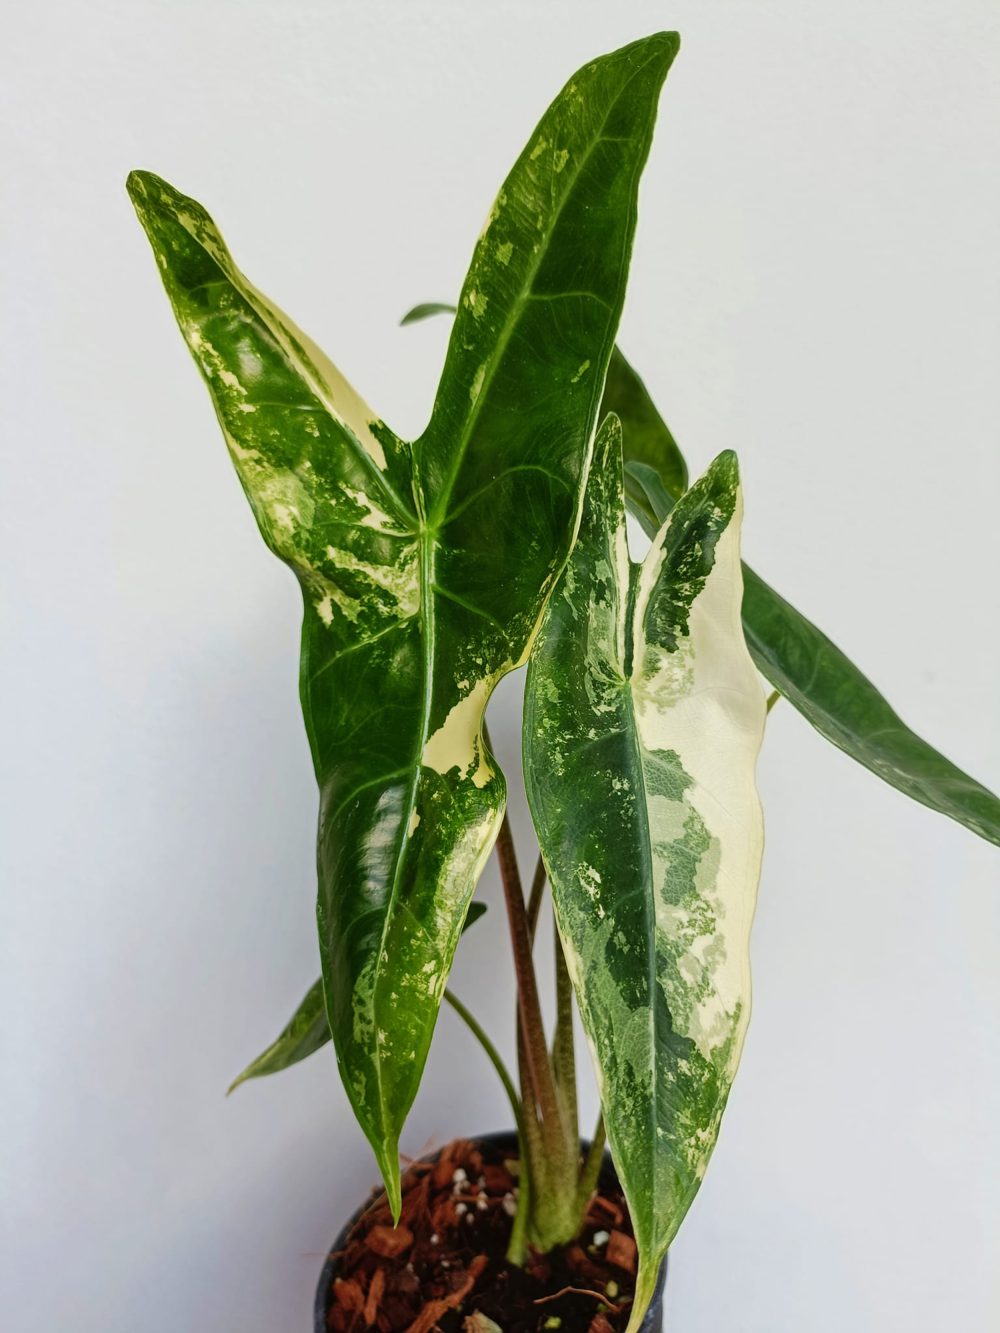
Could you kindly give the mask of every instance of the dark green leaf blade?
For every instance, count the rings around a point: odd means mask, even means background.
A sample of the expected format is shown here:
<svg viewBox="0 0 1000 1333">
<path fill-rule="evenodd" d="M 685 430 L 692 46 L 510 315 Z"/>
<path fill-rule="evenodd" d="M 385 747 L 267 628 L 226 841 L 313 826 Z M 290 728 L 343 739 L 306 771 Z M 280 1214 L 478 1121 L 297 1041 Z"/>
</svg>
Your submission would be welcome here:
<svg viewBox="0 0 1000 1333">
<path fill-rule="evenodd" d="M 573 542 L 597 401 L 624 294 L 639 175 L 648 150 L 660 87 L 677 43 L 659 35 L 587 65 L 556 99 L 501 191 L 495 224 L 479 239 L 428 430 L 409 447 L 372 414 L 323 355 L 240 274 L 206 211 L 154 176 L 135 172 L 128 183 L 183 333 L 208 385 L 235 464 L 266 542 L 295 572 L 304 593 L 301 699 L 320 789 L 318 921 L 327 1013 L 346 1090 L 377 1157 L 394 1210 L 399 1204 L 398 1136 L 416 1092 L 465 913 L 502 818 L 507 788 L 482 735 L 485 706 L 502 675 L 525 661 L 542 609 Z"/>
<path fill-rule="evenodd" d="M 584 452 L 594 426 L 624 295 L 635 225 L 638 183 L 650 146 L 660 89 L 679 46 L 677 35 L 662 32 L 585 65 L 570 80 L 546 112 L 500 190 L 471 262 L 452 328 L 445 365 L 428 428 L 413 449 L 431 521 L 491 522 L 492 496 L 485 494 L 498 448 L 517 458 L 519 467 L 537 468 L 561 451 Z"/>
<path fill-rule="evenodd" d="M 331 1040 L 324 999 L 322 979 L 318 978 L 311 987 L 288 1023 L 275 1040 L 241 1072 L 228 1089 L 229 1093 L 248 1080 L 279 1072 L 305 1059 Z"/>
<path fill-rule="evenodd" d="M 747 642 L 758 669 L 822 736 L 904 795 L 952 819 L 993 844 L 1000 845 L 1000 799 L 933 748 L 907 726 L 876 687 L 827 636 L 744 564 L 743 624 Z M 645 502 L 632 509 L 649 534 L 672 508 L 673 497 L 656 471 L 641 463 L 631 463 L 626 467 Z"/>
<path fill-rule="evenodd" d="M 641 566 L 630 565 L 625 532 L 620 429 L 610 417 L 598 439 L 577 543 L 547 610 L 529 664 L 525 704 L 524 757 L 529 802 L 552 887 L 559 931 L 596 1064 L 607 1131 L 640 1248 L 637 1299 L 629 1329 L 638 1328 L 664 1253 L 702 1180 L 736 1067 L 749 1014 L 748 941 L 764 839 L 753 771 L 764 725 L 764 696 L 742 637 L 738 535 L 741 509 L 735 457 L 724 453 L 679 503 Z"/>
<path fill-rule="evenodd" d="M 625 441 L 625 457 L 633 464 L 649 467 L 665 479 L 674 494 L 681 494 L 687 487 L 688 475 L 686 463 L 677 444 L 654 404 L 641 378 L 616 345 L 610 359 L 598 416 L 601 421 L 609 414 L 615 414 L 621 422 Z M 625 490 L 632 512 L 642 512 L 654 531 L 658 527 L 644 487 L 626 467 Z M 403 327 L 442 314 L 455 314 L 456 306 L 439 302 L 424 302 L 413 307 L 405 313 L 400 322 Z"/>
<path fill-rule="evenodd" d="M 822 631 L 795 609 L 748 567 L 744 567 L 743 619 L 748 643 L 757 666 L 775 688 L 828 740 L 906 796 L 958 822 L 991 843 L 1000 846 L 1000 799 L 916 735 L 902 720 L 875 686 Z"/>
<path fill-rule="evenodd" d="M 309 990 L 293 1016 L 277 1038 L 243 1070 L 228 1088 L 229 1093 L 245 1081 L 283 1071 L 307 1058 L 331 1040 L 324 999 L 322 978 L 318 978 Z M 463 929 L 463 933 L 487 911 L 485 903 L 473 901 L 470 905 Z"/>
<path fill-rule="evenodd" d="M 622 423 L 625 459 L 628 463 L 644 465 L 654 468 L 674 495 L 680 495 L 688 486 L 688 473 L 686 463 L 676 442 L 653 402 L 642 380 L 617 347 L 610 362 L 601 408 L 601 417 L 612 412 Z M 625 469 L 625 494 L 630 507 L 635 511 L 644 504 L 648 504 L 643 488 L 635 483 L 630 468 Z"/>
<path fill-rule="evenodd" d="M 419 322 L 440 314 L 455 314 L 456 307 L 447 303 L 433 302 L 418 303 L 405 313 L 399 322 L 402 327 L 410 324 Z"/>
<path fill-rule="evenodd" d="M 321 796 L 319 851 L 320 950 L 326 972 L 325 999 L 346 1090 L 387 1180 L 391 1198 L 398 1187 L 397 1140 L 401 1106 L 415 1091 L 414 1073 L 440 997 L 419 995 L 398 1004 L 379 1029 L 406 1046 L 413 1059 L 392 1061 L 354 1035 L 377 1031 L 373 977 L 384 949 L 383 936 L 402 911 L 419 912 L 420 883 L 404 816 L 419 748 L 423 666 L 420 561 L 409 449 L 375 418 L 329 362 L 236 268 L 211 218 L 200 205 L 149 173 L 132 173 L 128 188 L 154 251 L 177 321 L 210 391 L 236 469 L 266 543 L 297 576 L 303 595 L 301 699 Z M 464 916 L 466 884 L 452 884 L 440 934 L 414 929 L 393 962 L 435 979 Z M 431 836 L 443 860 L 461 846 L 465 831 L 454 820 L 431 823 Z M 329 896 L 337 900 L 337 922 L 323 909 Z M 404 904 L 398 882 L 411 892 Z"/>
</svg>

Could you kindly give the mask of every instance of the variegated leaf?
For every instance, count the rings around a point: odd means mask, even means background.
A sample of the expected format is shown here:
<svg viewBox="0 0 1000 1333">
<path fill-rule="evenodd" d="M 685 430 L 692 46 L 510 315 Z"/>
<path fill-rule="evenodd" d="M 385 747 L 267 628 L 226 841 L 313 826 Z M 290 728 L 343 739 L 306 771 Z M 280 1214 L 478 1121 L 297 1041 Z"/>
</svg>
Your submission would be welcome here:
<svg viewBox="0 0 1000 1333">
<path fill-rule="evenodd" d="M 279 1072 L 302 1061 L 323 1047 L 331 1038 L 324 1000 L 322 978 L 318 978 L 309 990 L 292 1017 L 275 1040 L 243 1070 L 230 1086 L 229 1093 L 248 1080 Z"/>
<path fill-rule="evenodd" d="M 684 457 L 653 402 L 641 378 L 617 346 L 611 358 L 599 415 L 601 420 L 611 412 L 619 418 L 623 432 L 623 454 L 627 463 L 652 465 L 675 495 L 681 494 L 688 486 L 688 471 Z M 634 480 L 630 468 L 626 467 L 624 484 L 627 504 L 632 513 L 641 511 L 646 499 L 643 489 Z M 653 527 L 654 533 L 659 526 L 657 522 Z"/>
<path fill-rule="evenodd" d="M 927 743 L 903 721 L 880 691 L 825 633 L 774 590 L 748 566 L 744 565 L 743 624 L 748 646 L 758 669 L 822 736 L 902 794 L 950 818 L 991 843 L 1000 846 L 1000 798 Z M 653 533 L 671 510 L 676 493 L 663 484 L 668 471 L 636 460 L 625 468 L 630 507 L 648 533 Z M 669 431 L 662 441 L 669 452 Z"/>
<path fill-rule="evenodd" d="M 482 735 L 483 711 L 498 680 L 525 660 L 544 603 L 572 544 L 600 394 L 624 295 L 639 177 L 650 143 L 659 90 L 677 47 L 676 37 L 662 33 L 584 66 L 552 104 L 504 184 L 473 256 L 429 426 L 412 447 L 396 437 L 360 400 L 330 363 L 236 268 L 207 212 L 153 175 L 134 172 L 129 186 L 184 336 L 208 384 L 235 464 L 266 541 L 297 575 L 305 600 L 300 694 L 321 793 L 318 920 L 327 1014 L 345 1087 L 378 1159 L 394 1209 L 399 1205 L 398 1136 L 416 1091 L 467 906 L 502 819 L 506 787 Z"/>
<path fill-rule="evenodd" d="M 599 415 L 601 420 L 609 413 L 615 414 L 623 425 L 624 455 L 627 460 L 654 469 L 675 495 L 687 488 L 688 476 L 685 460 L 638 374 L 616 345 L 609 363 Z M 626 467 L 625 490 L 630 510 L 652 522 L 653 511 L 644 487 Z M 400 320 L 402 327 L 417 323 L 439 315 L 455 315 L 456 307 L 444 302 L 423 302 L 409 309 Z M 654 532 L 660 524 L 654 521 L 651 528 Z"/>
<path fill-rule="evenodd" d="M 753 775 L 765 717 L 764 697 L 740 629 L 740 498 L 736 458 L 726 452 L 678 502 L 641 565 L 631 563 L 626 542 L 620 425 L 609 416 L 599 435 L 577 543 L 547 610 L 529 663 L 525 712 L 525 769 L 530 806 L 551 882 L 560 935 L 596 1065 L 609 1140 L 631 1213 L 640 1252 L 637 1302 L 629 1328 L 637 1329 L 661 1261 L 703 1177 L 737 1063 L 749 1014 L 748 942 L 762 851 L 762 819 Z"/>
<path fill-rule="evenodd" d="M 906 725 L 879 690 L 825 634 L 744 564 L 743 627 L 754 662 L 774 687 L 828 740 L 901 793 L 958 822 L 994 845 L 1000 845 L 1000 798 L 945 757 Z M 687 467 L 678 446 L 637 373 L 616 346 L 610 361 L 599 417 L 613 411 L 622 421 L 624 434 L 625 490 L 628 507 L 650 536 L 657 531 L 675 499 L 687 487 Z M 411 309 L 401 322 L 408 324 L 455 309 L 443 303 L 424 303 Z"/>
<path fill-rule="evenodd" d="M 286 1026 L 278 1036 L 231 1084 L 229 1092 L 248 1080 L 280 1072 L 304 1060 L 327 1044 L 331 1039 L 324 998 L 322 976 L 311 987 Z M 485 913 L 487 905 L 474 901 L 470 904 L 463 929 L 463 933 Z"/>
</svg>

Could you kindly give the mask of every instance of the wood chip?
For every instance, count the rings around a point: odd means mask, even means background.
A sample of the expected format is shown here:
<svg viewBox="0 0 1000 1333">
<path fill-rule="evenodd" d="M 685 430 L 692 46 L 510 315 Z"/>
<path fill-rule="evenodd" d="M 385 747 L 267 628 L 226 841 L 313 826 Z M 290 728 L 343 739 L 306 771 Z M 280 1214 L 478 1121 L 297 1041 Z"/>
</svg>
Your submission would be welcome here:
<svg viewBox="0 0 1000 1333">
<path fill-rule="evenodd" d="M 366 1326 L 370 1328 L 374 1324 L 381 1302 L 385 1286 L 385 1270 L 380 1267 L 375 1272 L 372 1278 L 366 1298 L 363 1315 Z"/>
<path fill-rule="evenodd" d="M 401 1222 L 408 1224 L 417 1221 L 427 1212 L 432 1178 L 430 1174 L 425 1174 L 418 1184 L 412 1188 L 407 1189 L 403 1195 L 401 1211 Z"/>
<path fill-rule="evenodd" d="M 592 1284 L 601 1281 L 602 1275 L 606 1276 L 605 1270 L 593 1262 L 579 1245 L 573 1245 L 566 1252 L 566 1259 L 571 1272 Z"/>
<path fill-rule="evenodd" d="M 633 1238 L 622 1232 L 615 1230 L 611 1232 L 606 1253 L 608 1262 L 632 1275 L 636 1273 L 637 1252 L 636 1244 Z"/>
<path fill-rule="evenodd" d="M 451 1197 L 447 1197 L 440 1200 L 434 1207 L 431 1213 L 431 1223 L 435 1233 L 441 1235 L 451 1231 L 458 1225 L 458 1217 L 455 1200 Z"/>
<path fill-rule="evenodd" d="M 420 1282 L 415 1273 L 410 1266 L 405 1266 L 397 1271 L 393 1277 L 392 1288 L 398 1294 L 406 1296 L 413 1296 L 420 1290 Z"/>
<path fill-rule="evenodd" d="M 433 1182 L 436 1190 L 442 1190 L 451 1184 L 455 1167 L 453 1158 L 449 1155 L 442 1156 L 434 1167 Z"/>
<path fill-rule="evenodd" d="M 404 1329 L 412 1319 L 413 1313 L 413 1306 L 411 1302 L 402 1300 L 397 1297 L 387 1296 L 382 1303 L 382 1307 L 377 1316 L 377 1327 L 381 1333 L 391 1333 L 395 1330 Z"/>
<path fill-rule="evenodd" d="M 612 1326 L 602 1314 L 598 1314 L 594 1318 L 588 1328 L 588 1333 L 614 1333 Z"/>
<path fill-rule="evenodd" d="M 430 1333 L 440 1318 L 449 1311 L 458 1308 L 472 1289 L 489 1262 L 486 1255 L 479 1255 L 470 1262 L 464 1279 L 451 1293 L 442 1299 L 430 1301 L 418 1317 L 407 1329 L 405 1333 Z"/>
<path fill-rule="evenodd" d="M 393 1258 L 403 1253 L 413 1244 L 413 1233 L 403 1225 L 394 1228 L 384 1225 L 378 1225 L 371 1228 L 365 1239 L 365 1243 L 369 1249 L 384 1258 Z"/>
<path fill-rule="evenodd" d="M 492 1193 L 505 1194 L 512 1188 L 513 1180 L 508 1171 L 502 1166 L 491 1164 L 485 1164 L 482 1173 L 485 1179 L 485 1188 Z"/>
<path fill-rule="evenodd" d="M 359 1283 L 352 1278 L 342 1279 L 338 1278 L 334 1285 L 333 1292 L 334 1300 L 343 1308 L 354 1313 L 361 1313 L 365 1305 L 365 1299 L 363 1290 Z"/>
<path fill-rule="evenodd" d="M 622 1210 L 615 1202 L 600 1194 L 593 1196 L 590 1207 L 606 1216 L 617 1225 L 621 1224 L 624 1216 Z"/>
</svg>

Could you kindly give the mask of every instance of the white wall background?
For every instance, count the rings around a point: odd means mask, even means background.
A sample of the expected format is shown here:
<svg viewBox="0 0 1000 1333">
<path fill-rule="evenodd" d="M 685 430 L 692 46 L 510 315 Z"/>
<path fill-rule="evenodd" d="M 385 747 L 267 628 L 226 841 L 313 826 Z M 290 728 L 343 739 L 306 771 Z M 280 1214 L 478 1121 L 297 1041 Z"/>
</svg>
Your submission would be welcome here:
<svg viewBox="0 0 1000 1333">
<path fill-rule="evenodd" d="M 746 549 L 753 564 L 849 651 L 919 728 L 972 773 L 1000 785 L 998 540 L 1000 12 L 992 0 L 774 0 L 770 3 L 336 3 L 332 0 L 91 0 L 84 4 L 40 0 L 7 11 L 3 56 L 3 580 L 2 1220 L 0 1321 L 16 1333 L 305 1332 L 321 1254 L 374 1172 L 328 1057 L 224 1099 L 225 1083 L 283 1023 L 317 969 L 312 929 L 314 789 L 296 698 L 297 590 L 260 542 L 122 188 L 129 167 L 152 167 L 210 206 L 245 270 L 319 340 L 390 423 L 416 434 L 429 411 L 447 328 L 396 328 L 411 302 L 452 297 L 495 189 L 552 93 L 583 60 L 661 26 L 683 31 L 643 189 L 630 299 L 621 335 L 697 469 L 728 445 L 741 452 L 748 498 Z M 756 1002 L 743 1068 L 709 1178 L 674 1248 L 666 1324 L 677 1333 L 987 1333 L 997 1327 L 1000 1230 L 1000 858 L 994 848 L 899 796 L 821 742 L 786 704 L 775 711 L 761 767 L 769 840 L 754 942 Z M 447 1014 L 404 1140 L 409 1150 L 506 1121 L 490 1069 Z M 454 981 L 510 1051 L 511 971 L 498 920 L 464 942 Z M 509 683 L 493 708 L 493 728 L 510 773 L 517 773 L 517 687 Z M 492 869 L 480 895 L 497 904 Z"/>
</svg>

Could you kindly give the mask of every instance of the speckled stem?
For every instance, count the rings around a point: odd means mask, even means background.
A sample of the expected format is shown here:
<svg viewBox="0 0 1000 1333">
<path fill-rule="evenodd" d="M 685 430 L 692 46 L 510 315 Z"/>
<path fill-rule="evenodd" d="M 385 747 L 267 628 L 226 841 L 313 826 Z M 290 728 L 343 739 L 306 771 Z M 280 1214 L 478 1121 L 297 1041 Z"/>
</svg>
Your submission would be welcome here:
<svg viewBox="0 0 1000 1333">
<path fill-rule="evenodd" d="M 533 945 L 546 881 L 546 871 L 542 857 L 539 855 L 529 895 L 527 907 L 528 929 L 530 939 Z"/>
<path fill-rule="evenodd" d="M 573 1022 L 573 995 L 571 981 L 557 928 L 554 933 L 554 960 L 556 1003 L 556 1023 L 552 1046 L 552 1060 L 555 1082 L 569 1132 L 575 1141 L 579 1138 Z"/>
<path fill-rule="evenodd" d="M 565 1138 L 555 1084 L 547 1050 L 523 892 L 508 818 L 505 813 L 496 844 L 496 848 L 507 910 L 517 984 L 519 1021 L 524 1043 L 525 1067 L 528 1077 L 530 1095 L 523 1098 L 525 1105 L 537 1105 L 546 1142 L 556 1149 L 560 1149 Z"/>
</svg>

